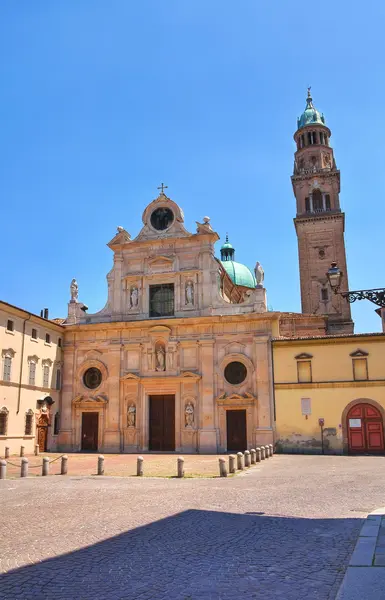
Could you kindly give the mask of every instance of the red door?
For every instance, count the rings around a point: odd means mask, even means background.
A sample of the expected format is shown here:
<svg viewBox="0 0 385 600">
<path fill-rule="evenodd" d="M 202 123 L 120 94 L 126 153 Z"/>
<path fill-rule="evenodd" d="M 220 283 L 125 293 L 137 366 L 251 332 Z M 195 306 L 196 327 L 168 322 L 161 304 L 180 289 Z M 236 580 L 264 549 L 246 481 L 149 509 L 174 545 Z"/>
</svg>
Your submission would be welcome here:
<svg viewBox="0 0 385 600">
<path fill-rule="evenodd" d="M 353 407 L 349 412 L 347 416 L 347 424 L 349 452 L 357 454 L 360 453 L 384 453 L 384 440 L 382 416 L 376 408 L 368 404 L 360 404 Z"/>
</svg>

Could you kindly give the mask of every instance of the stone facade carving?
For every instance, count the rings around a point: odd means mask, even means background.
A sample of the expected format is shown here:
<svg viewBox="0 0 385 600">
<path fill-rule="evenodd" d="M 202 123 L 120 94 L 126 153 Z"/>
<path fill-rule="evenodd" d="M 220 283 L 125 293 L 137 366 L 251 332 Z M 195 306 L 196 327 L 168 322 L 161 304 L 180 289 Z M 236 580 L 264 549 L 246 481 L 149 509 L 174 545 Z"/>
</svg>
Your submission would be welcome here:
<svg viewBox="0 0 385 600">
<path fill-rule="evenodd" d="M 157 345 L 155 352 L 156 371 L 165 371 L 166 369 L 166 353 L 164 347 L 161 345 Z"/>
<path fill-rule="evenodd" d="M 138 307 L 139 296 L 139 292 L 137 287 L 132 287 L 130 293 L 130 308 L 133 309 L 134 309 Z"/>
<path fill-rule="evenodd" d="M 127 426 L 130 427 L 135 427 L 136 425 L 136 406 L 133 404 L 131 404 L 128 409 L 127 414 Z"/>
<path fill-rule="evenodd" d="M 75 278 L 73 278 L 70 285 L 70 294 L 71 298 L 70 302 L 78 302 L 78 286 L 77 282 Z"/>
<path fill-rule="evenodd" d="M 263 287 L 264 277 L 264 271 L 261 264 L 257 261 L 257 262 L 254 269 L 257 286 L 258 287 Z"/>
<path fill-rule="evenodd" d="M 192 403 L 188 402 L 185 407 L 185 427 L 190 427 L 191 429 L 194 425 L 194 407 Z"/>
<path fill-rule="evenodd" d="M 194 286 L 193 282 L 190 280 L 186 282 L 185 291 L 185 297 L 186 305 L 193 305 L 194 303 Z"/>
</svg>

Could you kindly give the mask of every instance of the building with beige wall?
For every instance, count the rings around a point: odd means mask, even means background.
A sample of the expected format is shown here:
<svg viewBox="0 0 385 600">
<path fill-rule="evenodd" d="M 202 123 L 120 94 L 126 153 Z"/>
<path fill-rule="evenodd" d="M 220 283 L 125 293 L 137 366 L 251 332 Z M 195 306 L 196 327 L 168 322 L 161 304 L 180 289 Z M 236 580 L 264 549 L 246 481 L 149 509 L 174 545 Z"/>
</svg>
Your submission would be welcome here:
<svg viewBox="0 0 385 600">
<path fill-rule="evenodd" d="M 385 383 L 385 333 L 345 335 L 322 337 L 304 337 L 275 339 L 272 344 L 273 352 L 275 404 L 276 410 L 276 447 L 278 451 L 291 452 L 320 453 L 322 449 L 322 436 L 325 453 L 384 453 Z"/>
<path fill-rule="evenodd" d="M 24 445 L 26 453 L 33 453 L 35 444 L 39 444 L 40 450 L 55 450 L 59 425 L 57 414 L 60 406 L 60 394 L 63 364 L 62 359 L 62 346 L 64 335 L 63 327 L 47 318 L 43 318 L 4 302 L 0 302 L 0 340 L 1 362 L 0 385 L 0 454 L 4 456 L 4 448 L 8 446 L 11 454 L 20 453 L 20 447 Z"/>
<path fill-rule="evenodd" d="M 221 259 L 216 258 L 214 245 L 219 238 L 207 217 L 197 224 L 196 233 L 186 231 L 182 209 L 162 191 L 158 197 L 144 209 L 142 229 L 134 239 L 122 226 L 108 244 L 113 253 L 113 267 L 107 276 L 108 294 L 106 306 L 98 313 L 88 314 L 84 303 L 80 302 L 77 282 L 73 281 L 65 326 L 64 373 L 60 421 L 59 449 L 65 451 L 95 450 L 106 452 L 168 451 L 187 452 L 217 452 L 241 450 L 274 441 L 274 413 L 270 341 L 281 332 L 325 333 L 325 318 L 317 316 L 268 312 L 263 271 L 258 262 L 254 271 L 235 261 L 235 251 L 227 238 L 221 249 Z"/>
</svg>

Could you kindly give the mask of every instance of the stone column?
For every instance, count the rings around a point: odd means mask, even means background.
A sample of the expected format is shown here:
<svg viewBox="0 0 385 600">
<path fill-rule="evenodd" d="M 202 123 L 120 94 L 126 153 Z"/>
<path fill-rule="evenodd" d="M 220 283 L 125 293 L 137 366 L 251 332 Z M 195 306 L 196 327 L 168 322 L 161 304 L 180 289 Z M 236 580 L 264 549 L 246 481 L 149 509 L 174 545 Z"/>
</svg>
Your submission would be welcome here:
<svg viewBox="0 0 385 600">
<path fill-rule="evenodd" d="M 217 449 L 216 431 L 214 427 L 215 420 L 214 407 L 214 340 L 203 340 L 199 342 L 200 346 L 200 364 L 202 376 L 201 382 L 200 407 L 199 414 L 200 418 L 198 435 L 199 437 L 199 449 L 200 453 L 215 453 Z"/>
<path fill-rule="evenodd" d="M 108 380 L 107 384 L 108 394 L 108 403 L 106 407 L 106 419 L 105 423 L 103 451 L 119 453 L 120 449 L 120 362 L 121 358 L 120 353 L 120 337 L 119 340 L 110 339 L 108 355 Z"/>
<path fill-rule="evenodd" d="M 78 449 L 73 446 L 74 440 L 74 433 L 72 427 L 72 414 L 73 412 L 72 403 L 74 396 L 73 387 L 73 383 L 76 371 L 76 352 L 75 348 L 76 334 L 71 332 L 70 334 L 66 334 L 66 342 L 73 342 L 70 346 L 64 346 L 63 351 L 63 358 L 64 364 L 61 396 L 60 419 L 60 429 L 58 437 L 58 450 L 63 451 L 73 451 Z M 81 423 L 77 425 L 81 428 Z"/>
</svg>

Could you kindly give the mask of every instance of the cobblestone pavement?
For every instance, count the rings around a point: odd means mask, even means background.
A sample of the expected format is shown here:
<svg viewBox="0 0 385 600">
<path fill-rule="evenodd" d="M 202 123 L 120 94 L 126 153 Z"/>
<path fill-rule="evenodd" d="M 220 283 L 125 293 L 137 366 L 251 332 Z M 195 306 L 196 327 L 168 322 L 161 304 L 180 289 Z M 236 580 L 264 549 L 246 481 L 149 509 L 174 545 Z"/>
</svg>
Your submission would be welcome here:
<svg viewBox="0 0 385 600">
<path fill-rule="evenodd" d="M 334 599 L 366 514 L 385 503 L 385 459 L 381 457 L 276 456 L 237 477 L 224 479 L 164 479 L 54 477 L 0 481 L 1 525 L 0 600 L 71 600 L 125 599 L 130 600 L 269 600 Z"/>
</svg>

